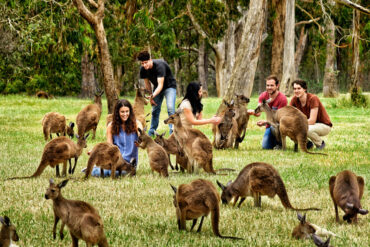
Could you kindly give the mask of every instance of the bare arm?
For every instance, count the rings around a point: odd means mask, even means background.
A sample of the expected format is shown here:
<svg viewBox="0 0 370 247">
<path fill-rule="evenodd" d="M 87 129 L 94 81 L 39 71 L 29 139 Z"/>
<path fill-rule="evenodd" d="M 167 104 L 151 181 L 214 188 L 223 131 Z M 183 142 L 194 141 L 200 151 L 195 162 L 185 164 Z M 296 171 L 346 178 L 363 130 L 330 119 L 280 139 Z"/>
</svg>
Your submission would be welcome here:
<svg viewBox="0 0 370 247">
<path fill-rule="evenodd" d="M 158 77 L 157 80 L 158 81 L 158 85 L 154 92 L 153 93 L 152 97 L 154 98 L 159 94 L 160 94 L 163 88 L 164 82 L 164 77 Z"/>
<path fill-rule="evenodd" d="M 112 131 L 112 123 L 110 123 L 107 128 L 107 132 L 106 134 L 107 138 L 107 142 L 113 144 Z"/>
<path fill-rule="evenodd" d="M 191 110 L 187 108 L 184 108 L 183 113 L 188 122 L 192 125 L 202 125 L 211 123 L 214 124 L 219 124 L 221 120 L 221 118 L 216 116 L 211 117 L 213 118 L 207 119 L 202 119 L 202 114 L 201 112 L 197 120 L 196 118 L 195 118 Z"/>
<path fill-rule="evenodd" d="M 312 108 L 310 111 L 310 118 L 308 120 L 308 124 L 310 125 L 314 125 L 316 123 L 317 119 L 318 111 L 318 107 L 314 107 L 316 108 Z"/>
</svg>

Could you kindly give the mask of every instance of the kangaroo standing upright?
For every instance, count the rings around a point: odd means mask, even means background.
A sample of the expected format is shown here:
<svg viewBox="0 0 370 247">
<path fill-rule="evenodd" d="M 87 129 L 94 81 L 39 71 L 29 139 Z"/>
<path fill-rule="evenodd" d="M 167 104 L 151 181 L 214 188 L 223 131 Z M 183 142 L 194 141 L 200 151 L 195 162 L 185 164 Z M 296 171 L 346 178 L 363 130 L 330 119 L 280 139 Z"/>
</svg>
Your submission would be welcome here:
<svg viewBox="0 0 370 247">
<path fill-rule="evenodd" d="M 235 142 L 235 146 L 234 144 L 235 149 L 238 149 L 240 143 L 244 140 L 249 119 L 249 116 L 247 106 L 250 100 L 246 97 L 243 95 L 236 95 L 235 108 L 235 118 L 237 123 L 238 129 L 237 136 Z"/>
<path fill-rule="evenodd" d="M 240 197 L 241 199 L 238 205 L 239 208 L 248 195 L 254 197 L 254 205 L 261 208 L 261 196 L 266 195 L 272 198 L 276 195 L 278 195 L 282 203 L 285 208 L 299 211 L 316 210 L 321 210 L 317 208 L 310 208 L 302 209 L 294 208 L 291 204 L 284 184 L 278 172 L 272 165 L 266 163 L 258 162 L 256 163 L 252 163 L 243 168 L 234 182 L 230 182 L 225 186 L 218 181 L 216 182 L 222 190 L 221 198 L 223 203 L 226 204 L 234 198 L 234 207 Z"/>
<path fill-rule="evenodd" d="M 171 186 L 174 191 L 174 199 L 173 203 L 176 209 L 176 213 L 178 226 L 179 230 L 186 230 L 186 220 L 194 220 L 191 229 L 193 229 L 199 217 L 202 217 L 197 232 L 200 232 L 203 223 L 204 217 L 211 213 L 211 218 L 213 231 L 216 236 L 223 238 L 240 239 L 240 238 L 226 236 L 222 236 L 219 231 L 220 209 L 219 205 L 220 197 L 215 186 L 209 181 L 201 179 L 197 179 L 189 184 L 184 184 L 180 185 L 178 189 L 171 185 Z"/>
</svg>

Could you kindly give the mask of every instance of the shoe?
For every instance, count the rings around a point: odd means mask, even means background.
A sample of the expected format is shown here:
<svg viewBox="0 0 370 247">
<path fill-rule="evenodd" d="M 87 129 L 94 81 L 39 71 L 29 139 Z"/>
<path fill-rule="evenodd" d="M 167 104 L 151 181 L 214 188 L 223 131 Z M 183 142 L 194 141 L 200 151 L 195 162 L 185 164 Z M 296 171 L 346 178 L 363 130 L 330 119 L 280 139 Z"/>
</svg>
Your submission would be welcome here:
<svg viewBox="0 0 370 247">
<path fill-rule="evenodd" d="M 283 147 L 279 145 L 275 145 L 277 146 L 274 146 L 273 150 L 281 150 L 282 148 Z"/>
<path fill-rule="evenodd" d="M 307 145 L 306 146 L 308 150 L 313 148 L 314 145 L 313 142 L 312 142 L 308 140 Z"/>
<path fill-rule="evenodd" d="M 326 145 L 324 141 L 323 140 L 321 145 L 316 147 L 316 149 L 321 150 L 323 150 L 324 149 Z"/>
</svg>

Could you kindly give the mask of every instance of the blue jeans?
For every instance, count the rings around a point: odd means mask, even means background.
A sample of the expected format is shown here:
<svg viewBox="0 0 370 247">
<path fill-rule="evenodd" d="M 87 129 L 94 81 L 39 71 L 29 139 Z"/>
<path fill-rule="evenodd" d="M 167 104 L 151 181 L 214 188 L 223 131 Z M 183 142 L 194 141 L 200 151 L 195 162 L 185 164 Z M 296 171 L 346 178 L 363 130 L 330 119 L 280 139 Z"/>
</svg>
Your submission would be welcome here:
<svg viewBox="0 0 370 247">
<path fill-rule="evenodd" d="M 262 144 L 262 148 L 265 149 L 273 149 L 276 145 L 280 145 L 282 144 L 278 142 L 272 132 L 272 126 L 266 128 L 266 130 L 263 137 Z"/>
<path fill-rule="evenodd" d="M 165 96 L 166 100 L 168 115 L 169 116 L 175 113 L 176 90 L 175 88 L 167 88 L 154 98 L 155 103 L 157 104 L 156 106 L 152 106 L 152 111 L 151 126 L 148 132 L 149 136 L 153 136 L 155 131 L 158 127 L 159 123 L 159 118 L 161 109 L 162 101 Z M 173 129 L 173 128 L 172 124 L 169 124 L 170 131 L 170 135 L 172 133 Z"/>
</svg>

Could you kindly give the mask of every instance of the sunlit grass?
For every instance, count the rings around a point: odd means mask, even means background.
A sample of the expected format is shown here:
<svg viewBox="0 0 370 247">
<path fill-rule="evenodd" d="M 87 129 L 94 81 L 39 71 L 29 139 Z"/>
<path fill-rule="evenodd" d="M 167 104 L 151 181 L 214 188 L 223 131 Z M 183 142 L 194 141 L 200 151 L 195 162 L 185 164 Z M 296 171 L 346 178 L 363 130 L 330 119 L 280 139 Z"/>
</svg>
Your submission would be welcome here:
<svg viewBox="0 0 370 247">
<path fill-rule="evenodd" d="M 226 175 L 209 175 L 202 171 L 197 174 L 181 174 L 171 172 L 168 179 L 152 174 L 148 162 L 147 153 L 143 150 L 139 150 L 139 168 L 136 177 L 115 180 L 94 178 L 82 182 L 83 173 L 79 171 L 87 165 L 88 156 L 86 152 L 99 142 L 105 141 L 105 120 L 107 113 L 106 101 L 104 99 L 102 116 L 98 127 L 96 140 L 88 139 L 88 147 L 80 157 L 74 178 L 63 190 L 65 198 L 82 200 L 88 202 L 98 209 L 103 219 L 106 233 L 110 246 L 313 246 L 312 241 L 296 241 L 291 236 L 292 229 L 298 223 L 295 212 L 285 210 L 277 197 L 273 199 L 262 197 L 262 209 L 253 208 L 253 199 L 248 198 L 239 209 L 221 205 L 220 234 L 242 237 L 243 241 L 222 240 L 214 236 L 209 217 L 205 219 L 202 233 L 178 232 L 175 213 L 172 203 L 172 192 L 169 183 L 177 186 L 182 183 L 188 183 L 197 178 L 207 179 L 216 184 L 216 179 L 224 183 L 237 177 L 237 172 Z M 369 246 L 370 216 L 361 216 L 358 225 L 336 224 L 334 209 L 328 189 L 328 179 L 343 169 L 349 169 L 364 177 L 366 186 L 362 204 L 365 209 L 370 209 L 369 187 L 370 181 L 369 136 L 370 114 L 369 108 L 344 108 L 340 109 L 329 107 L 328 111 L 334 125 L 331 133 L 325 139 L 327 147 L 324 151 L 328 156 L 311 155 L 293 152 L 293 142 L 288 141 L 288 151 L 262 151 L 261 142 L 264 129 L 255 125 L 258 118 L 251 117 L 244 142 L 240 146 L 239 150 L 213 150 L 215 169 L 227 167 L 240 171 L 244 166 L 252 162 L 261 161 L 273 164 L 279 172 L 285 182 L 291 202 L 295 207 L 320 207 L 323 211 L 307 213 L 307 219 L 339 235 L 330 242 L 335 246 Z M 45 143 L 42 132 L 41 121 L 44 114 L 51 111 L 56 111 L 65 115 L 69 120 L 74 121 L 79 110 L 91 101 L 72 98 L 60 98 L 53 100 L 43 100 L 25 96 L 0 96 L 0 215 L 8 215 L 17 227 L 20 238 L 19 246 L 71 246 L 71 240 L 66 227 L 64 240 L 52 238 L 53 217 L 52 202 L 43 197 L 50 178 L 55 177 L 55 169 L 48 167 L 38 179 L 5 181 L 9 177 L 31 175 L 38 166 Z M 204 106 L 204 118 L 212 117 L 222 99 L 208 98 L 203 100 Z M 168 127 L 162 121 L 168 116 L 164 103 L 158 132 L 168 131 Z M 211 125 L 199 127 L 212 141 Z M 252 98 L 248 108 L 256 107 L 258 99 Z M 328 105 L 335 99 L 324 99 L 324 104 Z M 150 106 L 146 106 L 146 112 L 150 112 Z"/>
</svg>

